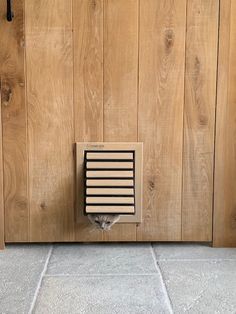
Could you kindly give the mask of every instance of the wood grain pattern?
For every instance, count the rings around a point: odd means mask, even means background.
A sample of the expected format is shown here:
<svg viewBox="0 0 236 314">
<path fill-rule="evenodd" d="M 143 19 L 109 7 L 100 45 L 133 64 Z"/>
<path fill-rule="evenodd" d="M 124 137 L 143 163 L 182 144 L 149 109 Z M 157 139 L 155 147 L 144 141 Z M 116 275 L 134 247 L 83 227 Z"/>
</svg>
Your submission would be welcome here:
<svg viewBox="0 0 236 314">
<path fill-rule="evenodd" d="M 213 169 L 215 114 L 216 98 L 217 53 L 218 37 L 218 27 L 219 1 L 213 0 L 189 0 L 187 7 L 187 25 L 186 48 L 185 89 L 184 122 L 183 172 L 182 226 L 182 241 L 212 241 L 212 221 Z"/>
<path fill-rule="evenodd" d="M 72 241 L 74 236 L 73 181 L 73 144 L 74 140 L 73 125 L 73 76 L 72 43 L 72 13 L 71 1 L 65 0 L 56 1 L 34 0 L 26 0 L 25 13 L 26 48 L 27 86 L 28 117 L 29 165 L 29 180 L 30 188 L 29 192 L 30 210 L 30 241 Z"/>
<path fill-rule="evenodd" d="M 133 169 L 133 162 L 119 162 L 121 161 L 116 162 L 112 162 L 108 161 L 110 162 L 87 162 L 87 169 L 94 169 L 92 168 L 99 169 L 103 169 L 101 168 L 108 169 Z"/>
<path fill-rule="evenodd" d="M 114 182 L 109 179 L 105 180 L 96 180 L 88 179 L 87 182 L 87 186 L 114 186 Z M 116 186 L 132 186 L 134 185 L 134 181 L 132 180 L 124 180 L 120 179 L 122 180 L 116 180 Z"/>
<path fill-rule="evenodd" d="M 133 153 L 117 153 L 109 152 L 109 159 L 131 159 L 132 161 L 133 157 Z M 87 153 L 87 159 L 107 159 L 108 157 L 107 153 L 96 153 L 90 152 L 92 153 Z"/>
<path fill-rule="evenodd" d="M 104 188 L 100 187 L 102 188 L 87 188 L 86 191 L 87 195 L 134 195 L 134 189 L 132 188 Z"/>
<path fill-rule="evenodd" d="M 93 170 L 89 170 L 91 171 L 87 171 L 86 174 L 87 178 L 110 178 L 108 177 L 115 178 L 133 178 L 133 171 L 125 170 L 126 171 L 121 171 L 103 170 L 99 171 Z"/>
<path fill-rule="evenodd" d="M 73 0 L 73 27 L 74 31 L 73 35 L 74 49 L 74 93 L 75 123 L 75 137 L 76 141 L 103 141 L 103 0 Z"/>
<path fill-rule="evenodd" d="M 1 109 L 0 111 L 0 250 L 4 249 L 5 245 L 5 241 L 4 222 L 4 200 L 3 181 L 3 160 L 2 141 L 2 124 Z M 0 83 L 0 106 L 1 104 L 1 81 Z"/>
<path fill-rule="evenodd" d="M 132 214 L 136 211 L 135 210 L 134 206 L 98 206 L 90 205 L 92 206 L 86 206 L 86 213 L 110 213 L 108 214 L 117 213 L 125 213 Z"/>
<path fill-rule="evenodd" d="M 100 204 L 104 203 L 105 204 L 109 203 L 120 204 L 126 203 L 129 204 L 133 204 L 134 202 L 134 197 L 112 197 L 108 196 L 110 197 L 87 197 L 86 200 L 87 203 L 95 203 Z"/>
<path fill-rule="evenodd" d="M 184 84 L 185 33 L 186 21 L 186 1 L 180 0 L 140 0 L 140 38 L 139 79 L 139 135 L 138 140 L 144 143 L 144 186 L 143 223 L 137 228 L 137 241 L 162 241 L 176 241 L 181 240 L 181 205 L 182 155 Z"/>
<path fill-rule="evenodd" d="M 236 1 L 225 0 L 220 2 L 220 24 L 219 47 L 218 87 L 217 98 L 216 142 L 215 155 L 215 169 L 214 218 L 213 241 L 213 246 L 236 246 L 236 156 L 236 92 L 235 88 L 236 76 L 236 22 L 235 18 L 236 10 Z"/>
<path fill-rule="evenodd" d="M 113 141 L 122 142 L 137 141 L 137 95 L 138 73 L 138 33 L 139 11 L 139 1 L 135 0 L 104 0 L 104 141 Z M 132 241 L 136 239 L 136 224 L 118 224 L 108 233 L 104 233 L 104 240 L 107 241 Z"/>
<path fill-rule="evenodd" d="M 5 210 L 5 237 L 6 241 L 14 242 L 29 241 L 29 216 L 27 167 L 28 169 L 27 152 L 27 113 L 25 101 L 25 84 L 24 61 L 24 0 L 19 0 L 14 2 L 14 7 L 15 17 L 11 23 L 7 22 L 5 17 L 6 7 L 6 1 L 0 1 L 0 66 L 2 109 L 3 144 L 4 170 L 4 188 Z"/>
<path fill-rule="evenodd" d="M 0 59 L 2 134 L 0 134 L 0 248 L 4 245 L 3 224 L 3 192 L 5 204 L 5 242 L 98 241 L 210 241 L 212 237 L 212 197 L 214 192 L 214 214 L 213 245 L 218 246 L 236 246 L 236 146 L 236 94 L 235 90 L 236 72 L 236 2 L 229 0 L 22 0 L 13 1 L 15 17 L 12 23 L 5 22 L 6 0 L 0 0 Z M 73 146 L 75 142 L 144 142 L 144 206 L 143 222 L 139 224 L 122 222 L 114 226 L 110 232 L 98 231 L 86 220 L 75 222 L 74 202 L 74 192 L 75 167 L 73 163 Z M 92 180 L 88 183 L 110 184 L 105 180 Z M 217 78 L 217 46 L 219 36 L 218 83 Z M 215 170 L 213 191 L 214 141 L 215 139 Z M 132 187 L 133 180 L 124 180 Z M 117 184 L 123 185 L 122 180 L 116 180 Z M 214 138 L 216 108 L 216 133 Z M 217 108 L 214 107 L 217 93 Z M 26 48 L 24 36 L 26 32 Z"/>
<path fill-rule="evenodd" d="M 75 131 L 75 141 L 103 141 L 103 0 L 73 0 L 73 32 L 74 54 L 74 109 Z M 75 239 L 78 241 L 102 241 L 103 233 L 93 228 L 89 222 L 87 223 L 78 223 L 75 227 Z"/>
<path fill-rule="evenodd" d="M 138 68 L 138 0 L 105 0 L 104 3 L 104 141 L 137 141 L 137 90 Z"/>
</svg>

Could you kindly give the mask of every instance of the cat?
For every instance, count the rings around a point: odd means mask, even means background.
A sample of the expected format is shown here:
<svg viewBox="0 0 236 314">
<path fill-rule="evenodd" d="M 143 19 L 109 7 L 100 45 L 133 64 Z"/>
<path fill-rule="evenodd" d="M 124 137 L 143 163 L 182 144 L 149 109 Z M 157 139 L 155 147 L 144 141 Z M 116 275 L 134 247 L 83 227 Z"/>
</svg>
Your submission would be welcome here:
<svg viewBox="0 0 236 314">
<path fill-rule="evenodd" d="M 99 229 L 107 231 L 120 219 L 120 215 L 114 214 L 88 214 L 88 218 L 93 225 L 94 225 Z"/>
</svg>

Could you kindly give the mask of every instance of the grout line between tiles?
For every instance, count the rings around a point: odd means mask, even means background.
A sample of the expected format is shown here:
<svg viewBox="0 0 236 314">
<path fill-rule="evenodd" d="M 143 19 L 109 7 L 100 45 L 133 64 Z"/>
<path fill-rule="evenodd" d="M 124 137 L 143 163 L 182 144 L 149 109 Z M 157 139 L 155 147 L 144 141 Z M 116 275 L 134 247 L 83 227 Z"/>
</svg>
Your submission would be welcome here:
<svg viewBox="0 0 236 314">
<path fill-rule="evenodd" d="M 154 263 L 156 269 L 158 274 L 159 274 L 161 281 L 162 288 L 165 296 L 166 302 L 168 308 L 170 313 L 173 314 L 173 308 L 171 300 L 169 296 L 165 282 L 160 268 L 156 259 L 156 257 L 153 248 L 152 244 L 150 244 L 151 255 L 152 255 Z"/>
<path fill-rule="evenodd" d="M 28 313 L 30 314 L 33 313 L 33 310 L 35 306 L 39 291 L 41 287 L 43 277 L 45 276 L 48 266 L 50 258 L 52 254 L 53 249 L 53 245 L 51 245 L 51 246 L 48 253 L 43 269 L 40 275 L 39 279 L 34 295 L 30 308 Z"/>
<path fill-rule="evenodd" d="M 144 274 L 136 273 L 131 274 L 127 273 L 114 274 L 110 273 L 106 274 L 101 273 L 99 274 L 45 274 L 44 277 L 79 277 L 114 277 L 122 277 L 126 276 L 130 277 L 137 276 L 153 276 L 158 275 L 156 272 L 154 273 L 148 273 Z"/>
<path fill-rule="evenodd" d="M 164 258 L 158 259 L 157 257 L 157 263 L 160 262 L 212 262 L 229 261 L 236 261 L 236 259 L 217 258 L 201 259 L 193 259 L 195 258 L 189 259 L 170 259 L 166 258 L 165 260 Z"/>
</svg>

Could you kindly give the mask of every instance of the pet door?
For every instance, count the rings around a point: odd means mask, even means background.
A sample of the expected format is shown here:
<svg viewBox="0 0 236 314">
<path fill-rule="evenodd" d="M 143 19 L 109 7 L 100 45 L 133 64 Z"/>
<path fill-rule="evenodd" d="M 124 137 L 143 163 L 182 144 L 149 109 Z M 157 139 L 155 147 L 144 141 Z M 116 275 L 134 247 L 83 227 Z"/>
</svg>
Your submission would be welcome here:
<svg viewBox="0 0 236 314">
<path fill-rule="evenodd" d="M 141 221 L 142 189 L 142 143 L 76 143 L 76 189 L 78 218 L 78 222 L 85 223 L 87 214 L 117 214 L 121 215 L 119 222 L 136 223 Z"/>
<path fill-rule="evenodd" d="M 85 193 L 85 214 L 97 213 L 102 214 L 135 214 L 135 151 L 131 151 L 99 150 L 95 152 L 86 150 L 84 153 L 85 175 L 85 185 L 84 189 Z"/>
</svg>

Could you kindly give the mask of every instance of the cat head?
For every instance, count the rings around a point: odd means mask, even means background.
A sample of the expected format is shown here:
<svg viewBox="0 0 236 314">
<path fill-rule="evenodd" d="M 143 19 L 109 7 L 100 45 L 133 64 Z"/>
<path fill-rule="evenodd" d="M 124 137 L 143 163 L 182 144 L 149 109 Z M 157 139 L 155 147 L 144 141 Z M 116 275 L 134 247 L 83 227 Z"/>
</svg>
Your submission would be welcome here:
<svg viewBox="0 0 236 314">
<path fill-rule="evenodd" d="M 102 215 L 96 214 L 90 214 L 89 213 L 88 218 L 92 224 L 96 226 L 98 229 L 105 230 L 110 230 L 111 226 L 113 225 L 118 221 L 120 217 L 119 215 L 111 214 L 106 214 Z"/>
</svg>

